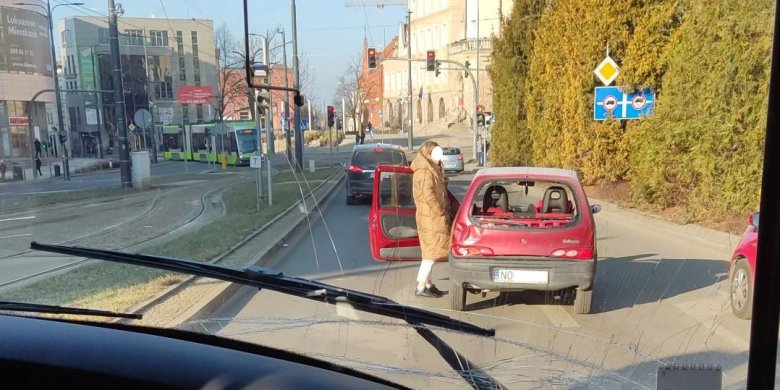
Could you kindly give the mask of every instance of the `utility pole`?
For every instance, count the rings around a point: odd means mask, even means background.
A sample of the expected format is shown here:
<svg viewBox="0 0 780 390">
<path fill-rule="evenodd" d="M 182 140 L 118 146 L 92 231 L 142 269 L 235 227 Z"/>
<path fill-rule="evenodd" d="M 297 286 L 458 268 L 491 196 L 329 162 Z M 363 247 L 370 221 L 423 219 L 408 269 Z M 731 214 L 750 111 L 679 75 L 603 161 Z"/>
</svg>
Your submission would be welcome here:
<svg viewBox="0 0 780 390">
<path fill-rule="evenodd" d="M 115 9 L 114 0 L 108 0 L 109 16 L 109 29 L 111 52 L 113 63 L 113 81 L 115 104 L 115 109 L 117 129 L 119 134 L 119 149 L 121 181 L 122 188 L 128 189 L 132 186 L 130 169 L 127 130 L 125 119 L 125 105 L 123 92 L 118 35 L 118 14 L 123 13 L 122 9 Z"/>
<path fill-rule="evenodd" d="M 296 4 L 295 0 L 291 0 L 292 30 L 293 58 L 293 66 L 295 74 L 294 87 L 296 90 L 300 91 L 300 82 L 299 61 L 297 47 L 297 32 L 296 9 Z M 300 122 L 300 108 L 296 103 L 294 110 L 295 147 L 296 167 L 299 172 L 303 170 L 303 137 L 301 133 Z"/>
<path fill-rule="evenodd" d="M 407 9 L 407 29 L 406 33 L 407 49 L 407 56 L 410 61 L 408 63 L 408 115 L 409 123 L 408 146 L 408 151 L 413 151 L 413 114 L 412 83 L 412 65 L 411 58 L 412 60 L 411 39 L 411 9 Z"/>
<path fill-rule="evenodd" d="M 55 51 L 52 9 L 49 1 L 47 0 L 47 13 L 49 20 L 52 66 L 53 77 L 54 79 L 55 99 L 57 110 L 57 117 L 59 129 L 60 132 L 65 132 L 62 108 L 62 100 L 57 70 L 56 52 Z M 66 181 L 70 180 L 69 164 L 68 160 L 69 154 L 67 145 L 62 142 L 62 152 L 63 168 L 64 172 L 63 176 Z M 70 138 L 67 132 L 65 134 L 67 138 Z"/>
<path fill-rule="evenodd" d="M 285 91 L 285 101 L 283 106 L 286 118 L 285 123 L 285 129 L 284 129 L 286 141 L 286 153 L 288 161 L 292 161 L 292 146 L 289 123 L 291 116 L 289 112 L 290 107 L 289 102 L 289 91 Z M 285 88 L 289 88 L 289 70 L 287 64 L 286 47 L 287 41 L 286 43 L 285 30 L 280 28 L 280 32 L 282 37 L 283 60 L 285 83 Z"/>
<path fill-rule="evenodd" d="M 149 132 L 151 137 L 150 137 L 152 153 L 151 161 L 156 164 L 158 161 L 157 156 L 155 134 L 154 107 L 154 103 L 152 99 L 154 92 L 152 86 L 152 79 L 149 73 L 149 68 L 146 39 L 147 37 L 145 27 L 143 30 L 143 37 L 144 61 L 148 85 L 148 105 L 151 116 L 151 122 Z M 144 129 L 144 134 L 146 134 L 146 129 Z"/>
</svg>

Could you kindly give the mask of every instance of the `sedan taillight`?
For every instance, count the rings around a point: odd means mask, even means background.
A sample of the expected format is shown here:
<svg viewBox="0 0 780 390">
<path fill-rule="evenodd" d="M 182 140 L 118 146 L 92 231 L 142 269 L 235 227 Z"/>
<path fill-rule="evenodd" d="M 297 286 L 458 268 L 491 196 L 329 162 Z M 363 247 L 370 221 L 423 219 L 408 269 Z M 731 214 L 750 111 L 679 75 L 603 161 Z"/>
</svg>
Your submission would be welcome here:
<svg viewBox="0 0 780 390">
<path fill-rule="evenodd" d="M 459 161 L 463 161 L 464 159 L 463 154 L 461 153 L 458 158 Z"/>
<path fill-rule="evenodd" d="M 354 173 L 362 173 L 363 169 L 363 168 L 358 165 L 352 164 L 348 167 L 348 171 Z"/>
</svg>

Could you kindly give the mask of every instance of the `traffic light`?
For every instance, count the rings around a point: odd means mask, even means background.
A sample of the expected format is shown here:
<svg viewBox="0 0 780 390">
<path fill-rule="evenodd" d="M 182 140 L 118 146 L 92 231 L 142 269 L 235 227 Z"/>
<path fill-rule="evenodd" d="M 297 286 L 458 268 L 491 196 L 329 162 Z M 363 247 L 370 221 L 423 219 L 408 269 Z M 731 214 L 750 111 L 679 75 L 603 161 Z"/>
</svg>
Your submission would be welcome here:
<svg viewBox="0 0 780 390">
<path fill-rule="evenodd" d="M 368 64 L 368 68 L 373 70 L 377 68 L 377 62 L 376 49 L 373 47 L 369 47 L 367 50 Z"/>
<path fill-rule="evenodd" d="M 59 136 L 60 142 L 61 144 L 65 144 L 67 142 L 68 138 L 66 134 L 66 133 L 61 131 L 60 133 L 59 131 Z"/>
<path fill-rule="evenodd" d="M 270 100 L 269 96 L 263 94 L 259 94 L 257 97 L 257 102 L 259 111 L 260 110 L 266 110 L 269 106 Z"/>
<path fill-rule="evenodd" d="M 470 63 L 467 59 L 464 64 L 467 69 L 471 68 L 470 67 Z M 464 72 L 464 77 L 468 77 L 469 73 L 468 72 Z"/>
<path fill-rule="evenodd" d="M 436 67 L 436 56 L 435 51 L 429 50 L 427 53 L 426 70 L 429 71 L 435 71 Z"/>
<path fill-rule="evenodd" d="M 327 119 L 328 127 L 333 127 L 335 123 L 335 110 L 334 106 L 327 106 Z"/>
<path fill-rule="evenodd" d="M 477 126 L 480 127 L 484 127 L 485 125 L 485 114 L 480 112 L 477 115 Z"/>
<path fill-rule="evenodd" d="M 438 77 L 440 73 L 440 66 L 441 64 L 439 60 L 435 61 L 435 74 L 434 72 L 435 77 Z"/>
</svg>

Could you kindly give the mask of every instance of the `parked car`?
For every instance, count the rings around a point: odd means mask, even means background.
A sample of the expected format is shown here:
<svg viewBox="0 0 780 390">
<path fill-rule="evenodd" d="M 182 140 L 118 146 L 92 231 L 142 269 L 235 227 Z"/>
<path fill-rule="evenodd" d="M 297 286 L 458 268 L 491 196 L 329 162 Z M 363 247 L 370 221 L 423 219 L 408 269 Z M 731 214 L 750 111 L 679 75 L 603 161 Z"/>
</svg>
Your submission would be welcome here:
<svg viewBox="0 0 780 390">
<path fill-rule="evenodd" d="M 507 292 L 530 290 L 551 291 L 570 290 L 574 292 L 574 312 L 582 314 L 590 312 L 594 285 L 597 259 L 594 214 L 600 211 L 600 205 L 590 205 L 576 172 L 562 169 L 526 167 L 483 168 L 477 172 L 463 199 L 453 217 L 452 244 L 449 260 L 452 306 L 456 310 L 464 310 L 466 306 L 466 292 L 479 293 L 490 291 Z M 411 170 L 406 167 L 392 168 L 378 167 L 374 185 L 375 191 L 369 216 L 370 245 L 374 258 L 380 260 L 419 260 L 420 256 L 411 191 Z"/>
<path fill-rule="evenodd" d="M 395 145 L 387 144 L 363 144 L 354 146 L 347 170 L 346 191 L 346 205 L 353 205 L 362 199 L 370 199 L 373 190 L 374 172 L 376 165 L 406 166 L 408 164 L 405 154 L 401 148 Z"/>
<path fill-rule="evenodd" d="M 754 272 L 756 264 L 759 218 L 759 212 L 754 212 L 749 215 L 748 220 L 748 225 L 739 243 L 732 256 L 729 269 L 730 290 L 730 300 L 733 313 L 740 318 L 747 319 L 751 319 L 753 300 Z"/>
<path fill-rule="evenodd" d="M 462 150 L 456 147 L 446 147 L 442 149 L 444 153 L 442 160 L 441 159 L 442 166 L 445 172 L 464 172 L 464 159 L 463 155 Z"/>
</svg>

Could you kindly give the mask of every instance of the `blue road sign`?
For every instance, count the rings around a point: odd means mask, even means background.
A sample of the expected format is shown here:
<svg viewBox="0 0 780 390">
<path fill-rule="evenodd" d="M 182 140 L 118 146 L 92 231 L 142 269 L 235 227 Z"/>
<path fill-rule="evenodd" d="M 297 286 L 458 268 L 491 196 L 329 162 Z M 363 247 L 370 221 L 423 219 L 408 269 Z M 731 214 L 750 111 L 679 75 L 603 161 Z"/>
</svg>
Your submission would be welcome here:
<svg viewBox="0 0 780 390">
<path fill-rule="evenodd" d="M 655 92 L 648 88 L 641 91 L 637 91 L 630 93 L 625 93 L 621 87 L 611 86 L 604 87 L 596 87 L 594 95 L 594 120 L 605 120 L 610 118 L 618 120 L 633 119 L 639 119 L 642 117 L 652 115 L 655 103 Z"/>
</svg>

